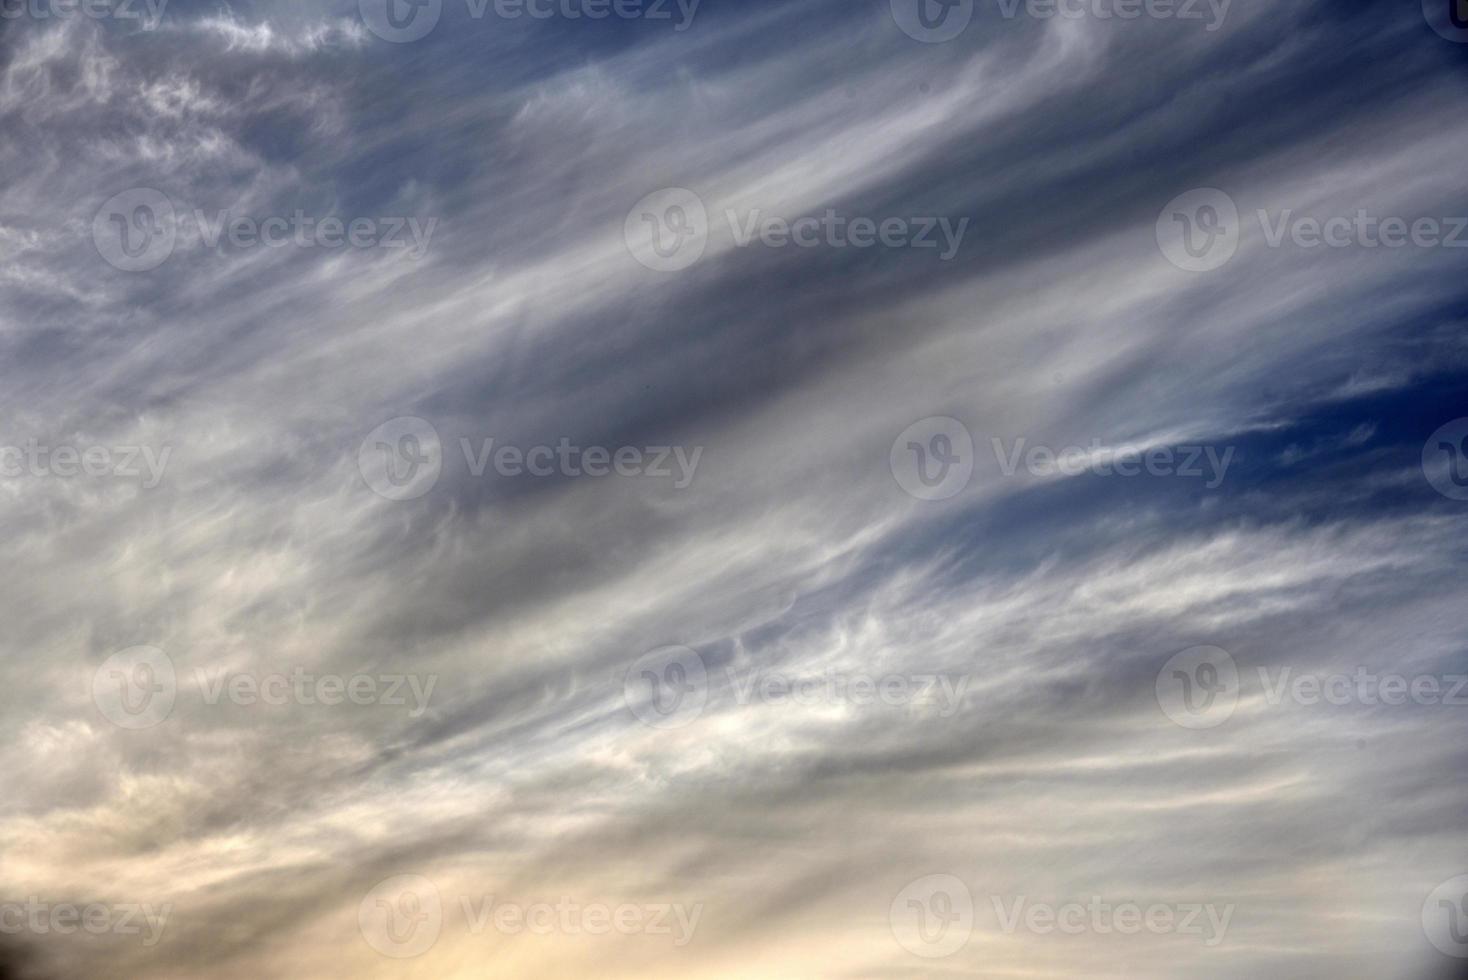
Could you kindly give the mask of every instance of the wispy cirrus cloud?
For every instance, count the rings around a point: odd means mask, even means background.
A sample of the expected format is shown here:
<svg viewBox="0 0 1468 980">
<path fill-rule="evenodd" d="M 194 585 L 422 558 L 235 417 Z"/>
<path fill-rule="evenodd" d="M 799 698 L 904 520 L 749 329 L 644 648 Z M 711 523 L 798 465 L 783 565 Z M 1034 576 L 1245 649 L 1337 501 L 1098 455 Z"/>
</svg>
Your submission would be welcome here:
<svg viewBox="0 0 1468 980">
<path fill-rule="evenodd" d="M 1461 255 L 1451 247 L 1270 244 L 1280 221 L 1468 215 L 1458 171 L 1468 135 L 1442 108 L 1463 95 L 1458 51 L 1411 10 L 1236 0 L 1216 27 L 1180 18 L 1041 17 L 982 4 L 953 39 L 922 44 L 886 4 L 700 5 L 691 17 L 515 17 L 445 1 L 425 37 L 394 44 L 356 6 L 171 2 L 154 30 L 81 17 L 11 20 L 0 46 L 0 372 L 0 516 L 13 559 L 0 574 L 0 728 L 9 744 L 0 837 L 0 975 L 160 977 L 473 975 L 615 975 L 1409 976 L 1451 961 L 1432 897 L 1461 871 L 1460 709 L 1445 694 L 1465 668 L 1452 424 L 1465 403 Z M 1009 910 L 1092 900 L 1176 914 L 1169 929 L 1045 929 Z M 159 943 L 129 931 L 55 928 L 52 908 L 170 909 Z M 1436 678 L 1438 697 L 1311 699 L 1295 680 Z M 1202 187 L 1222 192 L 1238 217 L 1228 228 L 1174 201 Z M 1180 925 L 1192 905 L 1229 917 L 1208 937 Z M 1187 477 L 1189 447 L 1215 450 L 1216 481 Z M 1054 451 L 1054 465 L 1006 464 L 1015 445 Z M 1174 654 L 1202 648 L 1182 673 L 1199 691 L 1169 688 Z M 47 904 L 42 927 L 7 928 L 32 898 Z M 1167 242 L 1209 269 L 1179 268 Z"/>
</svg>

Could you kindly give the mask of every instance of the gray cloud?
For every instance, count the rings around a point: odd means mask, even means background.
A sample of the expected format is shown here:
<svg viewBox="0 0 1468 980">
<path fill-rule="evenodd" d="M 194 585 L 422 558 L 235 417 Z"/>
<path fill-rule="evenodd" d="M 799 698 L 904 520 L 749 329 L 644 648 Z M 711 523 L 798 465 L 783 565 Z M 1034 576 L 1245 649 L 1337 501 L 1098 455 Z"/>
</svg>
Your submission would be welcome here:
<svg viewBox="0 0 1468 980">
<path fill-rule="evenodd" d="M 0 517 L 12 559 L 0 572 L 0 729 L 9 745 L 0 815 L 0 901 L 171 905 L 163 942 L 27 930 L 0 937 L 0 975 L 160 977 L 470 975 L 637 975 L 1293 977 L 1422 976 L 1447 962 L 1423 934 L 1423 901 L 1462 865 L 1461 708 L 1446 704 L 1272 704 L 1259 673 L 1464 675 L 1460 503 L 1434 492 L 1421 467 L 1424 442 L 1466 404 L 1460 254 L 1448 248 L 1272 247 L 1256 213 L 1419 218 L 1468 214 L 1459 174 L 1468 132 L 1446 109 L 1464 94 L 1451 47 L 1408 11 L 1237 0 L 1219 31 L 1177 21 L 1007 18 L 988 4 L 953 42 L 922 45 L 900 32 L 885 3 L 702 7 L 686 32 L 650 21 L 476 20 L 455 2 L 423 41 L 393 45 L 367 32 L 353 4 L 174 4 L 154 32 L 85 18 L 0 24 L 0 361 L 0 446 L 172 450 L 161 480 L 27 471 L 0 479 Z M 459 901 L 703 904 L 686 948 L 654 935 L 473 932 Z M 993 901 L 1065 902 L 1233 904 L 1227 936 L 1006 933 Z M 1235 449 L 1220 487 L 1176 477 L 1004 472 L 990 444 Z M 958 250 L 742 245 L 730 226 L 760 215 L 969 220 Z M 701 447 L 695 478 L 477 473 L 460 446 Z M 437 221 L 424 249 L 207 243 L 218 217 Z M 1175 268 L 1159 249 L 1156 224 L 1168 201 L 1198 186 L 1223 189 L 1242 213 L 1235 257 L 1208 273 Z M 384 703 L 240 703 L 203 680 L 310 675 L 435 678 L 425 711 Z M 1168 720 L 1155 685 L 1171 655 L 1199 644 L 1225 648 L 1241 669 L 1237 708 L 1220 727 L 1192 731 Z M 623 237 L 629 208 L 675 185 L 696 193 L 710 218 L 703 257 L 678 273 L 644 268 Z M 973 478 L 936 503 L 905 493 L 888 460 L 898 433 L 935 415 L 959 419 L 975 441 Z M 370 889 L 396 875 L 423 875 L 443 897 L 442 935 L 419 959 L 381 956 L 358 921 Z M 164 194 L 180 221 L 169 257 L 143 273 L 114 268 L 92 235 L 99 207 L 139 186 Z M 952 874 L 974 897 L 974 934 L 947 958 L 925 960 L 902 945 L 891 905 L 912 881 Z M 681 728 L 650 727 L 628 703 L 628 669 L 648 650 L 688 646 L 708 671 L 702 712 Z M 443 448 L 433 488 L 409 501 L 376 493 L 359 462 L 368 434 L 405 415 L 430 422 Z M 167 718 L 135 730 L 115 724 L 93 691 L 115 654 L 141 645 L 165 651 L 178 683 Z M 760 682 L 857 676 L 966 678 L 954 711 L 826 694 L 807 704 L 758 694 Z"/>
</svg>

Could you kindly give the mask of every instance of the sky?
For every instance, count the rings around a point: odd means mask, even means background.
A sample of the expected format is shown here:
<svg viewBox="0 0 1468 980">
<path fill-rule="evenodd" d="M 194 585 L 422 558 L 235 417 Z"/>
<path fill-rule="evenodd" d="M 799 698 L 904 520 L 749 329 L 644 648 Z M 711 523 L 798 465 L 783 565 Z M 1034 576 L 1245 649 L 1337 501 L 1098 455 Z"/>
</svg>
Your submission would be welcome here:
<svg viewBox="0 0 1468 980">
<path fill-rule="evenodd" d="M 0 976 L 3 980 L 528 977 L 1440 980 L 1468 969 L 1468 602 L 1468 181 L 1468 8 L 1446 0 L 0 0 L 0 767 Z"/>
</svg>

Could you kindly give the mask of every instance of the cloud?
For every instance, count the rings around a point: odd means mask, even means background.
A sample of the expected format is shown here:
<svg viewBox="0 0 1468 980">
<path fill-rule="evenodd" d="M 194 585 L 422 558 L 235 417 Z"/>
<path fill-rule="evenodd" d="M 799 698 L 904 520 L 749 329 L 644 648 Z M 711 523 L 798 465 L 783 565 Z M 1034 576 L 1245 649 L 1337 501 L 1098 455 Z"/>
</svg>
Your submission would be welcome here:
<svg viewBox="0 0 1468 980">
<path fill-rule="evenodd" d="M 0 73 L 0 418 L 18 473 L 0 478 L 0 516 L 11 561 L 0 572 L 0 721 L 9 791 L 0 806 L 0 925 L 5 902 L 172 908 L 161 941 L 24 930 L 0 950 L 0 975 L 172 977 L 478 975 L 488 961 L 512 975 L 1109 976 L 1389 976 L 1434 968 L 1422 903 L 1462 866 L 1461 711 L 1448 703 L 1322 702 L 1283 693 L 1297 677 L 1463 675 L 1462 507 L 1426 479 L 1423 445 L 1466 401 L 1460 261 L 1452 248 L 1301 246 L 1271 230 L 1300 217 L 1449 218 L 1467 206 L 1458 177 L 1468 132 L 1441 108 L 1464 94 L 1447 45 L 1409 12 L 1308 1 L 1233 4 L 1220 30 L 1179 20 L 1009 17 L 987 4 L 956 40 L 925 45 L 902 33 L 884 2 L 703 7 L 685 31 L 651 18 L 507 18 L 450 2 L 425 39 L 393 44 L 366 30 L 352 5 L 175 4 L 155 31 L 84 18 L 10 22 Z M 995 908 L 1090 900 L 1234 907 L 1226 937 L 1006 931 Z M 663 934 L 486 928 L 470 911 L 496 903 L 702 908 L 686 947 Z M 939 873 L 960 879 L 974 898 L 974 934 L 946 959 L 926 960 L 904 947 L 892 905 L 912 882 Z M 1206 273 L 1174 266 L 1157 240 L 1168 201 L 1203 187 L 1223 190 L 1240 213 L 1234 257 Z M 1236 706 L 1217 728 L 1175 725 L 1158 698 L 1159 672 L 1179 650 L 1225 649 L 1240 671 Z M 679 272 L 647 268 L 628 245 L 629 209 L 667 186 L 693 192 L 708 218 L 703 255 Z M 967 220 L 955 250 L 741 241 L 743 227 L 800 222 Z M 971 434 L 972 475 L 948 500 L 921 500 L 894 477 L 894 439 L 938 415 Z M 409 962 L 372 946 L 373 888 L 405 874 L 431 881 L 443 904 L 438 940 Z M 629 667 L 668 645 L 697 654 L 700 708 L 679 728 L 644 723 Z M 93 229 L 158 236 L 168 215 L 103 209 L 135 187 L 155 192 L 173 213 L 167 256 L 141 273 Z M 1164 453 L 1167 471 L 1007 467 L 994 441 L 1107 462 Z M 1178 472 L 1192 448 L 1231 452 L 1216 487 Z M 404 416 L 424 420 L 433 439 L 372 445 L 368 435 Z M 700 453 L 689 486 L 651 472 L 661 449 Z M 432 488 L 373 480 L 428 449 Z M 106 472 L 67 476 L 64 451 L 106 450 Z M 553 461 L 544 475 L 492 462 L 503 448 Z M 126 699 L 171 683 L 166 718 Z M 156 486 L 120 470 L 167 458 Z M 610 463 L 620 448 L 648 464 L 629 476 Z M 891 698 L 860 697 L 860 677 L 891 684 Z"/>
</svg>

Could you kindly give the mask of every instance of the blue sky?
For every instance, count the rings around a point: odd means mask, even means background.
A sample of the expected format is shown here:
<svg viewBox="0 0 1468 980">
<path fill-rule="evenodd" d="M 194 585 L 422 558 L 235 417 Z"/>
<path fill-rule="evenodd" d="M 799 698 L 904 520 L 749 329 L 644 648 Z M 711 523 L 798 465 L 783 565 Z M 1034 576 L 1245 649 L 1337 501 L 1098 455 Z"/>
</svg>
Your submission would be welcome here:
<svg viewBox="0 0 1468 980">
<path fill-rule="evenodd" d="M 545 977 L 1426 978 L 1468 960 L 1465 533 L 1468 528 L 1467 30 L 1446 1 L 794 0 L 191 2 L 13 0 L 0 5 L 0 512 L 9 558 L 1 571 L 0 978 Z"/>
</svg>

